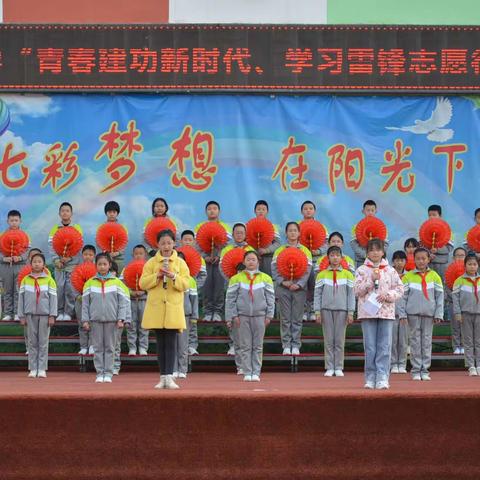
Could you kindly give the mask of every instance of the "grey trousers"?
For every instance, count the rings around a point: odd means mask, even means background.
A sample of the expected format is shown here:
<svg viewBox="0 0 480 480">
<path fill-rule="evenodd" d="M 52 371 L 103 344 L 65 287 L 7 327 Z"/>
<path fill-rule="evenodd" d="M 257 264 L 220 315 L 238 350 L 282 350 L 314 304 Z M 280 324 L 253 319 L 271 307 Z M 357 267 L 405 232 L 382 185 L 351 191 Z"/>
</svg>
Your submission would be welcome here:
<svg viewBox="0 0 480 480">
<path fill-rule="evenodd" d="M 344 366 L 344 360 L 345 338 L 347 322 L 347 312 L 345 311 L 321 310 L 324 343 L 325 365 L 325 370 L 343 370 Z"/>
<path fill-rule="evenodd" d="M 463 337 L 465 354 L 465 363 L 467 368 L 474 367 L 480 367 L 480 314 L 462 313 L 462 319 L 461 328 Z"/>
<path fill-rule="evenodd" d="M 123 328 L 117 328 L 116 326 L 114 337 L 115 344 L 114 345 L 114 359 L 113 370 L 119 372 L 121 367 L 121 346 L 122 342 Z"/>
<path fill-rule="evenodd" d="M 433 317 L 410 315 L 408 315 L 408 319 L 410 338 L 410 362 L 412 366 L 411 372 L 413 376 L 415 374 L 427 373 L 431 365 L 432 349 Z"/>
<path fill-rule="evenodd" d="M 75 305 L 75 316 L 79 325 L 78 329 L 79 333 L 79 343 L 81 349 L 88 349 L 91 343 L 90 331 L 84 330 L 81 317 L 82 303 L 82 297 L 80 296 L 76 298 Z"/>
<path fill-rule="evenodd" d="M 314 268 L 312 268 L 308 279 L 307 286 L 307 295 L 305 304 L 304 313 L 309 317 L 312 313 L 314 313 L 313 303 L 315 283 L 316 275 L 314 272 Z"/>
<path fill-rule="evenodd" d="M 235 326 L 233 322 L 232 327 L 229 331 L 229 335 L 231 340 L 228 345 L 233 345 L 233 346 L 235 350 L 235 358 L 234 356 L 235 363 L 237 370 L 243 369 L 242 364 L 241 354 L 240 352 L 241 346 L 239 338 L 239 328 Z"/>
<path fill-rule="evenodd" d="M 188 330 L 188 341 L 189 345 L 188 346 L 195 349 L 196 350 L 198 350 L 198 344 L 199 346 L 198 337 L 198 328 L 197 321 L 192 321 Z"/>
<path fill-rule="evenodd" d="M 28 349 L 29 353 L 28 358 L 28 367 L 30 371 L 46 371 L 48 368 L 48 352 L 50 328 L 48 325 L 48 316 L 30 315 L 26 315 L 26 319 L 28 327 Z"/>
<path fill-rule="evenodd" d="M 238 328 L 238 336 L 240 347 L 240 353 L 241 365 L 244 375 L 260 375 L 262 365 L 263 349 L 263 343 L 265 331 L 265 317 L 263 316 L 252 317 L 240 316 L 240 325 Z"/>
<path fill-rule="evenodd" d="M 25 263 L 23 262 L 15 264 L 3 263 L 0 264 L 0 279 L 2 279 L 4 292 L 3 297 L 3 309 L 2 316 L 8 315 L 13 316 L 17 314 L 18 296 L 19 289 L 17 280 L 19 271 L 24 267 Z"/>
<path fill-rule="evenodd" d="M 55 269 L 55 281 L 57 285 L 58 313 L 58 315 L 62 314 L 66 314 L 73 317 L 75 307 L 76 293 L 71 284 L 71 280 L 70 279 L 71 273 L 63 270 Z"/>
<path fill-rule="evenodd" d="M 148 350 L 149 344 L 149 330 L 143 329 L 141 326 L 146 300 L 131 299 L 131 305 L 132 321 L 127 327 L 127 341 L 129 349 L 137 349 L 137 339 L 138 341 L 138 346 L 143 349 Z"/>
<path fill-rule="evenodd" d="M 188 371 L 188 333 L 191 321 L 190 316 L 185 316 L 186 324 L 186 329 L 178 333 L 176 337 L 176 351 L 174 367 L 174 371 L 186 374 Z"/>
<path fill-rule="evenodd" d="M 453 305 L 451 300 L 448 305 L 448 310 L 451 328 L 451 335 L 452 347 L 454 350 L 458 348 L 462 348 L 463 344 L 462 335 L 462 330 L 461 323 L 456 320 L 453 312 Z"/>
<path fill-rule="evenodd" d="M 396 318 L 393 323 L 392 340 L 391 367 L 395 366 L 403 368 L 406 368 L 407 360 L 408 336 L 408 326 L 401 324 L 398 318 Z"/>
<path fill-rule="evenodd" d="M 213 314 L 215 313 L 222 314 L 224 305 L 224 298 L 225 280 L 219 270 L 219 265 L 218 262 L 215 264 L 206 264 L 207 272 L 207 277 L 202 290 L 203 302 L 203 308 L 204 314 Z"/>
<path fill-rule="evenodd" d="M 306 299 L 306 290 L 300 290 L 293 292 L 283 286 L 279 286 L 276 292 L 280 314 L 280 320 L 282 348 L 301 348 L 301 342 L 302 326 L 303 318 L 304 306 Z"/>
<path fill-rule="evenodd" d="M 116 327 L 116 321 L 109 321 L 107 322 L 91 322 L 92 336 L 94 351 L 94 365 L 98 376 L 99 375 L 113 376 L 116 331 L 122 331 Z"/>
</svg>

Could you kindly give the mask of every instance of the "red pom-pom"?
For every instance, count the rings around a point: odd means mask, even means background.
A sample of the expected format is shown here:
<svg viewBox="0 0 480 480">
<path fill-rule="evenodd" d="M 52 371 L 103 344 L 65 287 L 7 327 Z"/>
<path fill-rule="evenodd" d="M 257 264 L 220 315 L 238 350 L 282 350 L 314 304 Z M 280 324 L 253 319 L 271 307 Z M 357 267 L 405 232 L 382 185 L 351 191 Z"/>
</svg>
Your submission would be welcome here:
<svg viewBox="0 0 480 480">
<path fill-rule="evenodd" d="M 365 248 L 371 239 L 377 238 L 383 241 L 386 239 L 387 234 L 387 230 L 385 224 L 380 219 L 376 217 L 368 216 L 361 220 L 356 226 L 355 231 L 356 239 L 361 246 Z"/>
<path fill-rule="evenodd" d="M 83 245 L 83 239 L 82 235 L 78 230 L 71 226 L 59 228 L 53 237 L 52 242 L 53 248 L 57 255 L 61 257 L 73 257 L 79 253 Z"/>
<path fill-rule="evenodd" d="M 123 277 L 124 281 L 128 288 L 132 290 L 136 290 L 136 291 L 140 290 L 139 283 L 140 278 L 142 274 L 144 266 L 146 262 L 143 260 L 134 260 L 127 265 L 124 270 Z"/>
<path fill-rule="evenodd" d="M 22 283 L 23 278 L 31 273 L 32 269 L 31 265 L 28 264 L 24 266 L 23 267 L 18 273 L 17 282 L 20 287 L 21 281 Z"/>
<path fill-rule="evenodd" d="M 222 257 L 221 266 L 222 270 L 226 277 L 230 278 L 237 273 L 237 268 L 239 264 L 243 262 L 246 250 L 240 247 L 237 247 L 230 250 Z"/>
<path fill-rule="evenodd" d="M 405 267 L 405 271 L 410 271 L 416 268 L 416 267 L 413 254 L 408 254 L 407 257 L 407 261 Z"/>
<path fill-rule="evenodd" d="M 274 241 L 275 232 L 273 224 L 267 219 L 263 217 L 257 217 L 249 220 L 246 225 L 246 237 L 247 243 L 255 249 L 264 248 L 268 247 Z"/>
<path fill-rule="evenodd" d="M 221 224 L 215 221 L 209 221 L 202 224 L 199 229 L 196 237 L 197 243 L 204 253 L 211 254 L 215 247 L 219 248 L 225 245 L 228 239 L 226 230 Z"/>
<path fill-rule="evenodd" d="M 325 255 L 319 265 L 319 271 L 322 271 L 327 269 L 329 265 L 329 260 L 327 255 Z M 345 258 L 342 258 L 341 263 L 342 268 L 348 270 L 350 269 L 350 266 Z"/>
<path fill-rule="evenodd" d="M 438 249 L 444 247 L 449 241 L 451 237 L 451 230 L 449 224 L 445 220 L 438 218 L 432 218 L 427 220 L 420 226 L 419 233 L 419 238 L 422 245 L 429 249 L 435 248 Z"/>
<path fill-rule="evenodd" d="M 312 219 L 308 219 L 300 222 L 300 243 L 305 246 L 311 250 L 318 250 L 325 242 L 327 236 L 327 232 L 325 227 L 319 221 Z"/>
<path fill-rule="evenodd" d="M 480 225 L 476 225 L 470 229 L 467 235 L 467 243 L 469 248 L 477 253 L 480 253 Z"/>
<path fill-rule="evenodd" d="M 308 266 L 308 259 L 304 252 L 295 247 L 287 247 L 277 256 L 277 269 L 281 276 L 287 280 L 293 280 L 301 278 L 306 273 Z"/>
<path fill-rule="evenodd" d="M 111 253 L 121 251 L 125 249 L 128 243 L 128 233 L 124 226 L 118 223 L 112 222 L 106 222 L 99 227 L 96 234 L 96 243 L 98 244 L 102 251 Z"/>
<path fill-rule="evenodd" d="M 176 228 L 174 223 L 167 217 L 156 217 L 151 220 L 146 226 L 144 235 L 145 239 L 150 246 L 154 249 L 158 248 L 157 236 L 161 231 L 166 230 L 171 230 L 176 237 Z"/>
<path fill-rule="evenodd" d="M 78 293 L 82 293 L 85 282 L 96 275 L 96 267 L 94 263 L 90 262 L 86 262 L 76 266 L 73 270 L 71 276 L 71 282 L 73 287 Z"/>
<path fill-rule="evenodd" d="M 187 245 L 177 249 L 177 251 L 183 253 L 185 257 L 185 262 L 186 262 L 192 277 L 196 277 L 200 271 L 202 264 L 202 260 L 200 255 L 198 251 L 191 246 Z"/>
<path fill-rule="evenodd" d="M 29 240 L 28 236 L 24 231 L 19 229 L 20 230 L 7 230 L 0 238 L 0 248 L 4 257 L 20 256 L 25 253 L 28 248 L 29 244 Z"/>
<path fill-rule="evenodd" d="M 445 282 L 450 289 L 453 290 L 453 285 L 457 278 L 461 276 L 465 273 L 465 266 L 463 261 L 458 260 L 453 262 L 449 265 L 445 271 Z"/>
</svg>

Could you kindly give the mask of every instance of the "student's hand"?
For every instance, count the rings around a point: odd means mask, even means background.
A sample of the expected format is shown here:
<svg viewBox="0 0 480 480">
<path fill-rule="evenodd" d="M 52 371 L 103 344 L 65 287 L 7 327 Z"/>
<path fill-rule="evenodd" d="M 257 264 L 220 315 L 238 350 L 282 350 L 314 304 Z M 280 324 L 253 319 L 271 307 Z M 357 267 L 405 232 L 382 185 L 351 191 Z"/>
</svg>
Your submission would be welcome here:
<svg viewBox="0 0 480 480">
<path fill-rule="evenodd" d="M 3 260 L 4 263 L 12 263 L 13 258 L 11 257 L 4 257 Z"/>
<path fill-rule="evenodd" d="M 353 323 L 354 319 L 353 320 L 353 315 L 349 315 L 351 314 L 347 315 L 347 324 L 349 324 L 349 325 Z"/>
<path fill-rule="evenodd" d="M 240 319 L 237 315 L 237 317 L 234 317 L 233 320 L 235 327 L 239 328 L 240 326 Z"/>
<path fill-rule="evenodd" d="M 61 259 L 60 259 L 63 264 L 65 264 L 71 261 L 72 258 L 70 257 L 61 257 Z"/>
<path fill-rule="evenodd" d="M 433 248 L 433 246 L 430 250 L 431 254 L 435 255 L 438 251 L 438 250 L 437 248 Z"/>
<path fill-rule="evenodd" d="M 272 319 L 268 317 L 266 317 L 265 320 L 265 326 L 268 326 L 270 323 Z"/>
<path fill-rule="evenodd" d="M 87 322 L 83 322 L 83 324 L 82 325 L 84 330 L 86 331 L 90 331 L 90 324 Z"/>
<path fill-rule="evenodd" d="M 51 327 L 55 324 L 55 317 L 53 316 L 49 316 L 48 319 L 48 326 Z"/>
<path fill-rule="evenodd" d="M 283 286 L 287 288 L 291 288 L 289 287 L 294 283 L 291 281 L 286 280 L 288 281 L 283 281 L 282 283 L 282 287 Z"/>
<path fill-rule="evenodd" d="M 322 323 L 322 319 L 321 314 L 316 314 L 316 323 L 320 324 Z"/>
<path fill-rule="evenodd" d="M 59 269 L 63 268 L 63 264 L 61 260 L 60 259 L 56 259 L 54 262 L 55 267 L 58 269 Z"/>
<path fill-rule="evenodd" d="M 434 323 L 437 324 L 442 322 L 443 320 L 440 318 L 434 318 Z"/>
<path fill-rule="evenodd" d="M 21 261 L 23 259 L 19 256 L 14 256 L 13 258 L 13 262 L 17 263 Z"/>
<path fill-rule="evenodd" d="M 378 294 L 377 297 L 378 301 L 383 302 L 381 303 L 386 302 L 388 301 L 388 294 Z"/>
<path fill-rule="evenodd" d="M 205 262 L 210 264 L 211 263 L 212 263 L 214 257 L 212 256 L 208 256 L 204 258 Z"/>
<path fill-rule="evenodd" d="M 297 284 L 291 283 L 293 284 L 289 287 L 290 291 L 297 291 L 301 289 L 301 287 Z"/>
<path fill-rule="evenodd" d="M 26 319 L 27 318 L 23 317 L 21 319 L 20 317 L 20 321 L 19 319 L 21 325 L 24 326 L 27 324 Z"/>
<path fill-rule="evenodd" d="M 231 330 L 233 326 L 233 319 L 230 321 L 226 321 L 226 325 L 229 331 L 230 330 Z"/>
<path fill-rule="evenodd" d="M 402 318 L 400 319 L 399 320 L 400 324 L 404 325 L 408 325 L 408 323 L 407 318 Z"/>
<path fill-rule="evenodd" d="M 374 268 L 372 274 L 372 278 L 375 282 L 375 280 L 380 280 L 380 269 L 378 269 Z"/>
<path fill-rule="evenodd" d="M 462 323 L 462 315 L 460 314 L 456 314 L 454 317 L 454 319 L 458 322 Z"/>
<path fill-rule="evenodd" d="M 317 256 L 321 255 L 321 250 L 312 250 L 311 252 L 312 256 Z"/>
<path fill-rule="evenodd" d="M 119 256 L 120 254 L 120 252 L 111 252 L 109 253 L 111 258 L 114 258 Z"/>
<path fill-rule="evenodd" d="M 164 275 L 171 279 L 173 279 L 175 277 L 175 273 L 167 269 L 162 269 L 164 268 L 160 269 L 159 274 L 160 272 L 162 277 Z"/>
<path fill-rule="evenodd" d="M 118 320 L 116 324 L 117 328 L 122 329 L 124 326 L 124 321 L 120 320 Z"/>
<path fill-rule="evenodd" d="M 214 256 L 213 258 L 212 256 L 212 262 L 210 263 L 214 264 L 219 262 L 220 258 L 218 256 Z"/>
<path fill-rule="evenodd" d="M 259 255 L 261 256 L 266 254 L 267 253 L 267 249 L 263 248 L 259 248 L 258 251 Z"/>
</svg>

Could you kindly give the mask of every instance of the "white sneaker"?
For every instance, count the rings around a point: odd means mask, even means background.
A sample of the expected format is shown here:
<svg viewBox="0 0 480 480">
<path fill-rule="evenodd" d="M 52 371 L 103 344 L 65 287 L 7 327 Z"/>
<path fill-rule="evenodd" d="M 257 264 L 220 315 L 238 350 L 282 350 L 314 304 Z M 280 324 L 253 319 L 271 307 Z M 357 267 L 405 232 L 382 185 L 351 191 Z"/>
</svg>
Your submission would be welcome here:
<svg viewBox="0 0 480 480">
<path fill-rule="evenodd" d="M 206 321 L 212 321 L 212 314 L 208 313 L 204 315 L 203 320 Z"/>
<path fill-rule="evenodd" d="M 244 373 L 242 369 L 238 369 L 237 371 L 237 375 L 244 375 Z"/>
<path fill-rule="evenodd" d="M 364 386 L 365 389 L 375 389 L 375 383 L 372 381 L 367 381 Z"/>
<path fill-rule="evenodd" d="M 39 370 L 37 373 L 37 377 L 40 378 L 46 378 L 47 376 L 46 371 L 44 370 Z"/>
<path fill-rule="evenodd" d="M 112 383 L 112 377 L 109 375 L 105 375 L 104 378 L 104 383 Z"/>
<path fill-rule="evenodd" d="M 410 356 L 411 352 L 411 348 L 409 344 L 407 347 L 407 356 Z"/>
<path fill-rule="evenodd" d="M 64 314 L 58 314 L 56 318 L 56 321 L 63 321 L 64 319 Z"/>
<path fill-rule="evenodd" d="M 148 350 L 144 348 L 140 348 L 139 351 L 139 355 L 142 356 L 147 356 L 148 354 Z"/>
<path fill-rule="evenodd" d="M 480 367 L 477 367 L 477 373 L 480 377 Z"/>
<path fill-rule="evenodd" d="M 463 346 L 460 350 L 460 352 L 463 356 L 465 352 Z"/>
<path fill-rule="evenodd" d="M 340 377 L 344 377 L 344 375 L 343 370 L 337 369 L 339 370 L 335 370 L 335 376 Z"/>
<path fill-rule="evenodd" d="M 394 374 L 398 374 L 399 372 L 399 367 L 396 365 L 394 365 L 391 369 L 391 373 Z"/>
<path fill-rule="evenodd" d="M 335 371 L 330 369 L 328 370 L 324 373 L 325 378 L 326 377 L 333 377 L 335 372 L 333 372 Z"/>
<path fill-rule="evenodd" d="M 422 379 L 421 375 L 418 372 L 417 374 L 413 374 L 412 376 L 412 380 L 417 381 L 421 381 Z"/>
<path fill-rule="evenodd" d="M 290 348 L 287 347 L 283 349 L 283 351 L 282 355 L 291 355 L 292 353 Z"/>
<path fill-rule="evenodd" d="M 182 372 L 178 372 L 178 378 L 181 379 L 185 379 L 187 378 L 187 374 Z"/>
<path fill-rule="evenodd" d="M 96 383 L 104 383 L 104 376 L 102 375 L 97 375 L 95 382 Z"/>
<path fill-rule="evenodd" d="M 250 375 L 245 375 L 243 381 L 247 382 L 251 382 L 252 380 L 252 376 Z"/>
<path fill-rule="evenodd" d="M 389 389 L 389 385 L 388 381 L 384 380 L 385 381 L 380 381 L 376 383 L 376 389 Z"/>
<path fill-rule="evenodd" d="M 26 350 L 25 353 L 26 356 L 30 355 L 29 354 L 28 350 Z"/>
<path fill-rule="evenodd" d="M 166 382 L 166 377 L 165 375 L 161 375 L 160 378 L 160 382 L 157 384 L 156 384 L 154 388 L 158 389 L 162 389 L 165 388 Z"/>
<path fill-rule="evenodd" d="M 291 354 L 294 355 L 300 355 L 300 351 L 299 348 L 293 347 L 291 350 Z"/>
<path fill-rule="evenodd" d="M 179 372 L 175 371 L 174 371 L 172 375 L 174 379 L 175 378 L 178 378 Z"/>
<path fill-rule="evenodd" d="M 86 348 L 81 348 L 79 352 L 77 353 L 80 355 L 86 355 L 88 351 Z"/>
<path fill-rule="evenodd" d="M 459 355 L 461 354 L 461 350 L 458 346 L 453 352 L 454 355 Z"/>
<path fill-rule="evenodd" d="M 227 352 L 228 357 L 229 356 L 235 356 L 235 350 L 234 346 L 230 346 Z"/>
<path fill-rule="evenodd" d="M 422 372 L 421 375 L 421 380 L 424 381 L 430 381 L 431 379 L 430 374 L 427 372 Z"/>
<path fill-rule="evenodd" d="M 315 313 L 311 313 L 309 317 L 309 321 L 316 321 L 316 317 Z"/>
<path fill-rule="evenodd" d="M 304 313 L 302 319 L 303 321 L 307 321 L 308 319 L 308 314 L 306 313 Z"/>
<path fill-rule="evenodd" d="M 13 318 L 9 315 L 5 315 L 2 319 L 2 321 L 11 321 L 12 319 Z"/>
<path fill-rule="evenodd" d="M 478 376 L 478 373 L 476 368 L 474 367 L 470 367 L 468 370 L 469 377 L 470 376 Z"/>
<path fill-rule="evenodd" d="M 15 321 L 19 321 L 20 319 L 18 315 L 15 315 L 14 318 Z"/>
<path fill-rule="evenodd" d="M 91 355 L 95 354 L 94 353 L 94 347 L 92 346 L 90 346 L 88 350 L 88 354 Z"/>
<path fill-rule="evenodd" d="M 35 370 L 33 370 L 29 372 L 28 376 L 29 378 L 33 378 L 37 377 L 37 371 Z"/>
<path fill-rule="evenodd" d="M 260 382 L 260 378 L 259 375 L 252 375 L 251 377 L 251 381 L 254 382 Z"/>
<path fill-rule="evenodd" d="M 173 375 L 168 375 L 166 376 L 165 387 L 167 389 L 177 389 L 181 388 L 176 384 L 173 378 Z"/>
<path fill-rule="evenodd" d="M 188 350 L 188 354 L 192 356 L 194 355 L 198 355 L 198 351 L 194 348 L 193 347 L 189 347 Z"/>
<path fill-rule="evenodd" d="M 212 321 L 217 322 L 221 322 L 223 320 L 220 314 L 216 312 L 217 313 L 214 313 L 212 317 Z"/>
<path fill-rule="evenodd" d="M 398 369 L 398 373 L 401 374 L 406 374 L 407 372 L 406 367 L 399 367 Z"/>
<path fill-rule="evenodd" d="M 64 314 L 63 317 L 63 321 L 71 321 L 72 319 L 70 315 L 66 314 Z"/>
<path fill-rule="evenodd" d="M 119 369 L 113 369 L 113 374 L 114 376 L 118 376 L 120 371 Z"/>
<path fill-rule="evenodd" d="M 136 356 L 137 352 L 135 348 L 134 350 L 133 348 L 129 350 L 128 355 L 131 356 Z"/>
</svg>

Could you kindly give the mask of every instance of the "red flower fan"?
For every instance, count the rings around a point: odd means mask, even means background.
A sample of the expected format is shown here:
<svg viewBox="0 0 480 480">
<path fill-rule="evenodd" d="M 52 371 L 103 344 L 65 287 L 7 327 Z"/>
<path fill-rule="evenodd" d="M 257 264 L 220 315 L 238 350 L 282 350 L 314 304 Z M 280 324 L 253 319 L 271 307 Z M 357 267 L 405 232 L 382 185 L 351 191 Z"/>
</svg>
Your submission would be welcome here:
<svg viewBox="0 0 480 480">
<path fill-rule="evenodd" d="M 413 254 L 408 254 L 407 257 L 407 261 L 405 267 L 405 271 L 410 271 L 416 268 L 416 267 Z"/>
<path fill-rule="evenodd" d="M 61 257 L 73 257 L 79 253 L 83 245 L 83 239 L 82 235 L 78 230 L 71 226 L 59 228 L 53 237 L 52 242 L 53 248 L 57 255 Z"/>
<path fill-rule="evenodd" d="M 78 293 L 82 293 L 85 282 L 96 275 L 96 267 L 94 263 L 90 262 L 86 262 L 76 266 L 73 270 L 71 276 L 71 283 L 74 288 Z"/>
<path fill-rule="evenodd" d="M 243 262 L 246 250 L 241 247 L 237 247 L 228 251 L 223 257 L 221 262 L 221 266 L 222 270 L 226 277 L 230 278 L 237 273 L 237 268 L 239 264 Z"/>
<path fill-rule="evenodd" d="M 124 270 L 123 277 L 124 281 L 128 288 L 132 290 L 140 290 L 139 283 L 140 278 L 142 274 L 144 266 L 146 262 L 143 260 L 134 260 L 127 265 Z"/>
<path fill-rule="evenodd" d="M 325 242 L 327 236 L 327 232 L 324 226 L 319 221 L 312 219 L 308 219 L 300 222 L 300 243 L 311 250 L 318 250 Z"/>
<path fill-rule="evenodd" d="M 196 249 L 191 246 L 187 245 L 177 249 L 177 251 L 183 253 L 185 257 L 185 262 L 186 262 L 192 277 L 196 277 L 200 271 L 202 264 L 202 260 L 200 255 Z"/>
<path fill-rule="evenodd" d="M 128 243 L 128 233 L 124 226 L 118 223 L 112 222 L 106 222 L 97 229 L 96 238 L 96 243 L 98 244 L 102 251 L 111 253 L 121 251 L 125 249 Z"/>
<path fill-rule="evenodd" d="M 463 261 L 454 261 L 449 265 L 445 271 L 445 282 L 451 291 L 453 289 L 453 285 L 457 278 L 461 276 L 465 273 L 465 267 Z"/>
<path fill-rule="evenodd" d="M 287 247 L 277 256 L 277 265 L 278 271 L 282 277 L 288 280 L 293 280 L 301 278 L 307 270 L 308 266 L 308 259 L 303 251 L 295 247 Z"/>
<path fill-rule="evenodd" d="M 444 247 L 449 241 L 451 237 L 451 230 L 449 224 L 445 220 L 438 218 L 432 218 L 427 220 L 420 226 L 419 233 L 419 238 L 421 242 L 426 248 L 430 249 L 434 248 L 438 249 Z"/>
<path fill-rule="evenodd" d="M 477 253 L 480 253 L 480 225 L 476 225 L 470 229 L 467 235 L 467 241 L 468 247 Z"/>
<path fill-rule="evenodd" d="M 255 249 L 264 248 L 268 247 L 274 241 L 275 232 L 273 224 L 267 219 L 263 217 L 257 217 L 249 220 L 246 225 L 246 237 L 247 243 Z"/>
<path fill-rule="evenodd" d="M 151 220 L 147 225 L 145 229 L 144 237 L 147 242 L 152 248 L 156 249 L 158 245 L 157 238 L 158 233 L 164 230 L 171 230 L 176 237 L 176 228 L 174 223 L 167 217 L 156 217 Z"/>
<path fill-rule="evenodd" d="M 20 287 L 21 281 L 22 283 L 23 278 L 31 273 L 32 269 L 31 265 L 28 264 L 24 266 L 23 267 L 18 273 L 17 282 Z"/>
<path fill-rule="evenodd" d="M 368 216 L 363 219 L 356 225 L 355 232 L 356 238 L 358 242 L 361 246 L 365 248 L 370 240 L 374 238 L 377 238 L 383 241 L 386 239 L 387 234 L 387 230 L 385 225 L 382 220 L 376 217 Z"/>
<path fill-rule="evenodd" d="M 206 253 L 211 254 L 215 247 L 219 248 L 225 245 L 228 239 L 226 230 L 221 224 L 215 221 L 209 221 L 202 224 L 198 230 L 196 239 L 198 244 L 202 251 Z"/>
<path fill-rule="evenodd" d="M 26 252 L 28 248 L 29 244 L 29 240 L 28 236 L 24 231 L 19 229 L 20 230 L 7 230 L 0 238 L 0 247 L 2 254 L 6 257 L 19 256 Z"/>
<path fill-rule="evenodd" d="M 327 255 L 325 255 L 319 265 L 319 271 L 322 271 L 327 269 L 329 265 L 329 260 Z M 350 269 L 350 267 L 346 259 L 344 258 L 342 258 L 341 263 L 342 268 L 348 270 Z"/>
</svg>

